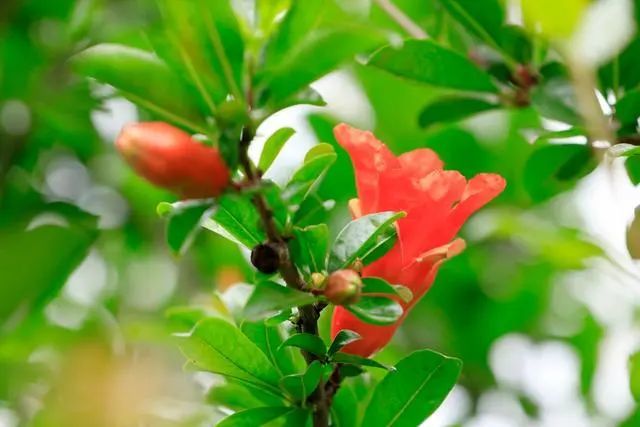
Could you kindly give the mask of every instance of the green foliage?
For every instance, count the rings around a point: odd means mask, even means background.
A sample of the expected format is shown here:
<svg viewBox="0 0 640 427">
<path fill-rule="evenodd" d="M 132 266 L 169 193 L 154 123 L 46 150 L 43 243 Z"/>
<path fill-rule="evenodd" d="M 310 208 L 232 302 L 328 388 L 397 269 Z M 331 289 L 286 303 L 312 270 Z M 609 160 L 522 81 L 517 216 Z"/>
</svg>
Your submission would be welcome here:
<svg viewBox="0 0 640 427">
<path fill-rule="evenodd" d="M 401 285 L 392 285 L 383 279 L 375 277 L 365 277 L 363 280 L 363 294 L 378 294 L 398 296 L 406 302 L 409 302 L 412 298 L 412 294 L 411 290 Z"/>
<path fill-rule="evenodd" d="M 445 48 L 429 40 L 407 40 L 400 49 L 390 46 L 382 49 L 374 54 L 369 61 L 369 65 L 376 67 L 403 78 L 422 83 L 467 91 L 486 92 L 493 93 L 497 92 L 497 88 L 493 83 L 488 75 L 463 56 L 451 50 Z"/>
<path fill-rule="evenodd" d="M 329 348 L 327 353 L 330 358 L 332 356 L 339 351 L 345 346 L 360 339 L 361 338 L 359 334 L 355 332 L 348 330 L 340 330 L 334 338 Z"/>
<path fill-rule="evenodd" d="M 333 150 L 326 151 L 323 148 L 320 153 L 312 152 L 312 155 L 307 155 L 304 163 L 293 175 L 287 184 L 283 191 L 283 198 L 293 205 L 302 203 L 309 195 L 335 161 L 337 156 Z"/>
<path fill-rule="evenodd" d="M 188 335 L 180 338 L 180 347 L 193 366 L 199 369 L 223 375 L 235 379 L 247 382 L 268 392 L 279 394 L 277 386 L 279 376 L 276 369 L 258 347 L 253 343 L 232 324 L 224 320 L 216 318 L 209 318 L 200 321 Z"/>
<path fill-rule="evenodd" d="M 68 277 L 85 257 L 97 236 L 94 218 L 86 214 L 61 206 L 63 212 L 70 211 L 66 214 L 48 214 L 57 216 L 57 222 L 40 225 L 34 223 L 30 226 L 22 223 L 14 224 L 12 229 L 0 229 L 0 241 L 3 247 L 12 249 L 5 252 L 0 261 L 0 322 L 4 323 L 11 314 L 21 306 L 31 310 L 41 308 L 58 293 Z M 37 266 L 30 265 L 29 258 L 38 260 Z"/>
<path fill-rule="evenodd" d="M 289 337 L 283 342 L 282 347 L 296 347 L 308 352 L 317 356 L 324 357 L 327 351 L 326 346 L 320 337 L 311 334 L 303 333 L 299 333 Z"/>
<path fill-rule="evenodd" d="M 402 213 L 384 212 L 376 214 L 366 215 L 351 222 L 340 231 L 331 249 L 329 264 L 331 270 L 347 267 L 359 258 L 365 265 L 374 261 L 384 255 L 392 246 L 395 241 L 397 232 L 395 222 L 406 215 Z"/>
<path fill-rule="evenodd" d="M 426 106 L 420 114 L 418 119 L 420 126 L 425 128 L 438 123 L 443 123 L 457 121 L 479 113 L 497 108 L 496 104 L 479 99 L 473 98 L 452 97 L 438 100 Z"/>
<path fill-rule="evenodd" d="M 297 306 L 310 304 L 315 301 L 315 297 L 309 294 L 269 281 L 265 281 L 257 284 L 254 290 L 248 300 L 244 309 L 244 317 L 251 320 L 258 320 L 273 316 L 280 311 Z"/>
<path fill-rule="evenodd" d="M 359 356 L 351 354 L 339 352 L 334 355 L 332 359 L 335 363 L 336 362 L 343 364 L 348 364 L 352 365 L 370 367 L 387 370 L 393 370 L 394 368 L 381 363 L 369 358 L 366 358 Z"/>
<path fill-rule="evenodd" d="M 323 374 L 323 367 L 321 363 L 317 361 L 315 361 L 309 365 L 303 374 L 294 374 L 282 377 L 280 381 L 281 388 L 290 396 L 295 400 L 300 401 L 304 401 L 316 388 L 320 382 Z"/>
<path fill-rule="evenodd" d="M 404 426 L 417 425 L 433 413 L 454 386 L 461 369 L 461 361 L 427 350 L 422 350 L 413 353 L 398 363 L 395 370 L 387 374 L 375 389 L 371 400 L 366 410 L 363 425 L 372 426 Z"/>
<path fill-rule="evenodd" d="M 299 409 L 288 407 L 261 407 L 239 412 L 223 420 L 217 426 L 226 427 L 249 427 L 257 425 L 274 426 L 285 426 L 306 425 L 307 412 Z"/>
<path fill-rule="evenodd" d="M 262 171 L 267 171 L 285 144 L 295 132 L 295 130 L 291 128 L 281 128 L 269 137 L 266 141 L 257 167 Z"/>
<path fill-rule="evenodd" d="M 241 244 L 250 249 L 262 242 L 265 237 L 264 232 L 259 225 L 260 221 L 258 213 L 250 200 L 249 196 L 243 195 L 229 194 L 221 197 L 217 200 L 216 210 L 212 216 L 211 221 L 207 221 L 202 225 L 206 228 Z"/>
<path fill-rule="evenodd" d="M 396 301 L 387 297 L 373 296 L 363 295 L 358 302 L 345 307 L 357 317 L 367 323 L 378 325 L 390 325 L 396 322 L 402 316 L 403 312 L 402 306 Z"/>
<path fill-rule="evenodd" d="M 591 150 L 587 146 L 578 144 L 552 144 L 548 145 L 541 145 L 531 156 L 526 165 L 523 178 L 524 184 L 532 198 L 536 201 L 544 200 L 560 192 L 574 187 L 576 181 L 593 170 L 596 166 L 592 156 Z"/>
<path fill-rule="evenodd" d="M 320 224 L 306 227 L 302 229 L 297 227 L 293 229 L 293 238 L 290 244 L 291 252 L 293 258 L 297 266 L 308 275 L 315 272 L 324 273 L 327 269 L 327 262 L 329 250 L 329 230 L 327 224 Z"/>
<path fill-rule="evenodd" d="M 630 380 L 630 385 L 631 391 L 636 402 L 640 400 L 640 357 L 639 353 L 636 353 L 631 356 L 629 360 Z"/>
<path fill-rule="evenodd" d="M 86 75 L 115 87 L 126 97 L 170 122 L 187 128 L 192 131 L 207 134 L 208 130 L 204 116 L 198 104 L 194 99 L 193 93 L 177 74 L 172 71 L 163 61 L 156 57 L 153 53 L 130 47 L 112 44 L 105 44 L 92 47 L 76 55 L 73 59 L 73 63 L 76 69 Z"/>
<path fill-rule="evenodd" d="M 177 255 L 182 255 L 186 252 L 201 229 L 203 223 L 211 214 L 215 208 L 211 206 L 211 202 L 195 201 L 189 202 L 180 202 L 167 206 L 162 204 L 158 206 L 158 213 L 162 216 L 167 216 L 167 220 L 166 237 L 169 248 Z M 169 212 L 164 211 L 167 208 Z"/>
</svg>

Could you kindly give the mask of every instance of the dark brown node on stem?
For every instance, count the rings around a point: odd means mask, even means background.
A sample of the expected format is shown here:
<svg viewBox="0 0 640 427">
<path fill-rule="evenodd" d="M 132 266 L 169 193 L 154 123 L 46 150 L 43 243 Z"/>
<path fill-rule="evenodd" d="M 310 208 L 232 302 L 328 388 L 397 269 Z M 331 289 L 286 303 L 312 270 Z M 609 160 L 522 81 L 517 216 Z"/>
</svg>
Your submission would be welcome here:
<svg viewBox="0 0 640 427">
<path fill-rule="evenodd" d="M 280 253 L 279 248 L 276 244 L 269 242 L 256 245 L 251 252 L 251 264 L 259 271 L 266 274 L 272 274 L 278 271 L 280 264 Z"/>
</svg>

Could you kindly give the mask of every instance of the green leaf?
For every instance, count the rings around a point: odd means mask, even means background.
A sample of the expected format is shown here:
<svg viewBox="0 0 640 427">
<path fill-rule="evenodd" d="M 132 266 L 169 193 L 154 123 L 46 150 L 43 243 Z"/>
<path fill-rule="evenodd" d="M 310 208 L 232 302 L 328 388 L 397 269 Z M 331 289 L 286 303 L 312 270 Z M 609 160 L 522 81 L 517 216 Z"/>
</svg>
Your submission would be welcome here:
<svg viewBox="0 0 640 427">
<path fill-rule="evenodd" d="M 342 378 L 357 377 L 365 372 L 365 370 L 360 366 L 353 364 L 342 364 L 339 369 L 339 373 Z"/>
<path fill-rule="evenodd" d="M 226 418 L 216 425 L 219 427 L 233 427 L 282 426 L 286 425 L 291 426 L 297 425 L 289 422 L 290 419 L 300 420 L 308 417 L 307 412 L 299 408 L 289 407 L 264 407 L 260 408 L 255 408 L 236 413 Z M 303 424 L 297 424 L 302 426 Z"/>
<path fill-rule="evenodd" d="M 577 180 L 591 172 L 595 168 L 596 163 L 588 146 L 577 144 L 549 144 L 540 147 L 532 153 L 527 162 L 524 169 L 523 183 L 533 200 L 537 202 L 543 201 L 561 192 L 566 191 L 574 187 Z"/>
<path fill-rule="evenodd" d="M 638 117 L 640 117 L 640 89 L 635 89 L 626 93 L 615 105 L 615 113 L 616 117 L 621 124 L 624 125 L 632 124 L 637 126 Z"/>
<path fill-rule="evenodd" d="M 277 396 L 280 395 L 278 388 L 279 375 L 276 369 L 256 345 L 252 342 L 235 326 L 224 320 L 216 318 L 208 318 L 199 322 L 189 335 L 183 335 L 179 337 L 180 348 L 193 366 L 198 369 L 218 374 L 250 383 Z"/>
<path fill-rule="evenodd" d="M 295 172 L 283 191 L 283 198 L 293 204 L 299 204 L 305 200 L 322 178 L 326 172 L 333 164 L 337 158 L 335 152 L 315 156 L 305 163 Z"/>
<path fill-rule="evenodd" d="M 224 320 L 233 321 L 233 317 L 224 303 L 221 299 L 219 294 L 214 293 L 212 298 L 211 305 L 201 306 L 172 306 L 165 312 L 165 316 L 169 322 L 172 331 L 179 332 L 188 332 L 195 327 L 198 322 L 203 319 L 213 317 L 218 317 Z"/>
<path fill-rule="evenodd" d="M 640 210 L 637 206 L 634 214 L 634 218 L 627 228 L 626 233 L 626 244 L 628 252 L 632 259 L 636 260 L 640 259 Z"/>
<path fill-rule="evenodd" d="M 166 230 L 166 234 L 167 244 L 175 255 L 184 255 L 201 229 L 201 225 L 208 219 L 215 208 L 212 205 L 212 201 L 188 201 L 173 203 L 171 212 L 168 215 Z"/>
<path fill-rule="evenodd" d="M 399 298 L 406 302 L 413 300 L 413 292 L 408 288 L 401 285 L 392 285 L 385 281 L 384 279 L 375 277 L 366 277 L 362 279 L 363 284 L 362 295 L 391 295 Z"/>
<path fill-rule="evenodd" d="M 231 95 L 237 100 L 243 100 L 244 96 L 242 88 L 244 61 L 244 43 L 238 23 L 229 0 L 194 0 L 187 2 L 178 2 L 171 0 L 158 0 L 164 23 L 165 34 L 154 39 L 156 50 L 164 59 L 188 78 L 197 89 L 203 101 L 212 113 L 216 112 L 217 106 L 227 100 L 227 96 Z"/>
<path fill-rule="evenodd" d="M 308 275 L 315 272 L 326 272 L 329 247 L 329 230 L 326 224 L 307 226 L 303 229 L 294 226 L 293 233 L 294 238 L 290 242 L 291 253 L 295 263 L 304 273 Z"/>
<path fill-rule="evenodd" d="M 628 92 L 634 91 L 640 82 L 640 63 L 637 59 L 640 54 L 640 38 L 636 37 L 614 60 L 599 70 L 599 75 L 604 89 L 613 89 L 617 87 L 617 90 L 624 89 Z M 640 10 L 637 4 L 636 10 Z"/>
<path fill-rule="evenodd" d="M 294 399 L 298 401 L 303 401 L 315 390 L 321 380 L 324 369 L 321 363 L 316 360 L 308 366 L 304 374 L 294 374 L 283 377 L 280 381 L 281 388 Z"/>
<path fill-rule="evenodd" d="M 308 226 L 324 222 L 327 218 L 330 207 L 327 207 L 319 196 L 311 194 L 300 204 L 293 217 L 293 223 L 297 226 L 302 228 Z"/>
<path fill-rule="evenodd" d="M 363 366 L 377 368 L 387 370 L 393 370 L 394 368 L 378 362 L 372 359 L 366 358 L 356 355 L 346 353 L 338 352 L 332 356 L 332 361 L 339 363 L 345 364 L 349 364 L 359 366 Z"/>
<path fill-rule="evenodd" d="M 524 28 L 518 25 L 507 25 L 501 28 L 499 36 L 499 43 L 502 51 L 521 64 L 530 64 L 534 60 L 533 55 L 533 43 L 529 34 Z M 535 42 L 537 43 L 536 48 L 540 51 L 535 53 L 543 58 L 547 48 L 546 43 L 538 38 Z"/>
<path fill-rule="evenodd" d="M 298 372 L 300 367 L 305 364 L 301 357 L 290 348 L 282 348 L 280 347 L 284 340 L 281 325 L 269 325 L 265 322 L 255 322 L 243 321 L 240 327 L 241 331 L 255 344 L 258 346 L 276 368 L 281 376 L 292 374 Z"/>
<path fill-rule="evenodd" d="M 635 401 L 640 403 L 640 352 L 636 352 L 629 358 L 630 388 Z"/>
<path fill-rule="evenodd" d="M 442 123 L 459 121 L 476 114 L 493 109 L 499 108 L 499 105 L 475 98 L 451 97 L 440 99 L 426 106 L 421 112 L 418 120 L 421 127 L 425 128 L 438 123 Z"/>
<path fill-rule="evenodd" d="M 261 224 L 259 215 L 252 203 L 245 195 L 228 194 L 219 198 L 217 207 L 212 219 L 204 222 L 203 226 L 223 236 L 239 243 L 250 249 L 264 241 L 266 237 L 260 225 Z"/>
<path fill-rule="evenodd" d="M 586 138 L 586 130 L 579 127 L 573 127 L 568 129 L 557 131 L 546 131 L 541 134 L 535 139 L 534 144 L 536 146 L 541 146 L 546 144 L 555 143 L 567 143 L 571 142 L 566 140 L 570 138 L 581 137 Z"/>
<path fill-rule="evenodd" d="M 358 302 L 344 307 L 364 322 L 376 325 L 389 325 L 394 323 L 402 316 L 403 312 L 402 306 L 395 300 L 385 297 L 363 295 Z"/>
<path fill-rule="evenodd" d="M 290 346 L 299 348 L 320 357 L 324 357 L 327 351 L 326 346 L 322 340 L 319 336 L 306 333 L 300 333 L 291 336 L 285 340 L 281 346 L 286 347 Z"/>
<path fill-rule="evenodd" d="M 625 163 L 625 167 L 631 181 L 635 185 L 640 184 L 640 156 L 632 156 L 627 159 Z"/>
<path fill-rule="evenodd" d="M 342 349 L 346 345 L 361 339 L 361 336 L 357 333 L 353 331 L 349 330 L 340 330 L 336 335 L 333 340 L 326 355 L 330 357 Z"/>
<path fill-rule="evenodd" d="M 359 401 L 349 384 L 343 383 L 334 397 L 330 411 L 332 422 L 332 426 L 339 427 L 344 427 L 359 426 Z"/>
<path fill-rule="evenodd" d="M 117 44 L 101 44 L 92 47 L 74 56 L 71 61 L 75 69 L 86 76 L 94 78 L 99 81 L 114 86 L 121 94 L 135 103 L 162 117 L 167 120 L 196 132 L 207 134 L 209 128 L 198 103 L 194 101 L 194 93 L 163 61 L 150 52 Z"/>
<path fill-rule="evenodd" d="M 266 49 L 264 61 L 267 68 L 271 68 L 284 61 L 288 53 L 295 49 L 310 32 L 315 29 L 319 23 L 325 7 L 325 0 L 308 0 L 303 3 L 299 2 L 292 2 L 291 6 L 284 17 L 275 34 L 269 41 Z"/>
<path fill-rule="evenodd" d="M 384 426 L 415 426 L 420 424 L 433 413 L 444 400 L 455 384 L 461 370 L 461 362 L 456 359 L 450 358 L 429 350 L 421 350 L 413 353 L 399 362 L 396 366 L 396 370 L 387 374 L 374 390 L 373 395 L 367 407 L 362 425 L 373 427 Z"/>
<path fill-rule="evenodd" d="M 283 396 L 279 398 L 247 383 L 232 380 L 227 378 L 224 383 L 217 383 L 212 386 L 207 394 L 207 402 L 218 406 L 222 406 L 237 411 L 241 411 L 257 407 L 272 406 L 280 406 L 284 404 L 286 400 Z"/>
<path fill-rule="evenodd" d="M 243 312 L 244 317 L 249 320 L 257 320 L 264 319 L 273 315 L 282 310 L 293 307 L 311 304 L 315 301 L 315 297 L 311 294 L 303 292 L 269 281 L 264 281 L 257 284 L 254 290 L 248 300 Z"/>
<path fill-rule="evenodd" d="M 285 144 L 295 132 L 295 130 L 291 128 L 286 127 L 280 129 L 271 135 L 266 141 L 257 167 L 262 171 L 267 171 L 274 161 Z"/>
<path fill-rule="evenodd" d="M 50 224 L 27 228 L 27 224 L 10 224 L 5 228 L 0 228 L 0 247 L 4 248 L 0 257 L 0 326 L 20 306 L 28 310 L 41 306 L 56 296 L 71 274 L 87 255 L 97 236 L 95 220 L 92 216 L 69 207 L 70 213 L 59 217 L 60 221 L 69 225 Z M 51 211 L 47 214 L 59 216 Z M 54 205 L 48 205 L 52 210 Z"/>
<path fill-rule="evenodd" d="M 413 81 L 438 86 L 469 91 L 497 93 L 498 89 L 492 82 L 490 77 L 469 60 L 456 52 L 443 47 L 430 40 L 407 40 L 400 49 L 389 45 L 376 52 L 369 60 L 369 65 L 386 71 L 397 76 Z"/>
<path fill-rule="evenodd" d="M 307 31 L 306 37 L 297 44 L 294 48 L 287 51 L 281 61 L 277 62 L 268 59 L 263 73 L 259 75 L 257 84 L 265 92 L 260 100 L 262 104 L 268 102 L 275 108 L 279 108 L 283 105 L 290 104 L 289 99 L 312 83 L 354 57 L 358 53 L 369 51 L 382 43 L 384 39 L 381 34 L 369 28 L 353 24 L 348 26 L 343 26 L 313 31 Z"/>
<path fill-rule="evenodd" d="M 439 0 L 451 15 L 471 33 L 487 43 L 491 46 L 497 47 L 501 38 L 501 31 L 504 20 L 504 12 L 498 0 Z"/>
<path fill-rule="evenodd" d="M 377 258 L 370 256 L 375 253 L 378 257 L 384 254 L 375 251 L 385 244 L 385 249 L 390 249 L 386 243 L 397 234 L 396 228 L 394 224 L 397 220 L 405 216 L 403 212 L 398 213 L 392 212 L 382 212 L 363 216 L 351 222 L 340 231 L 331 250 L 329 265 L 331 271 L 346 267 L 352 264 L 358 258 L 367 263 L 372 262 Z"/>
<path fill-rule="evenodd" d="M 291 3 L 291 0 L 257 0 L 256 4 L 258 19 L 258 25 L 263 35 L 268 36 L 270 35 L 277 23 L 277 16 L 286 11 Z"/>
<path fill-rule="evenodd" d="M 69 18 L 68 27 L 68 33 L 72 40 L 77 42 L 88 36 L 95 19 L 99 12 L 100 7 L 99 0 L 79 0 L 76 3 Z"/>
<path fill-rule="evenodd" d="M 534 107 L 542 116 L 574 125 L 580 125 L 582 121 L 578 111 L 577 103 L 573 87 L 567 79 L 563 78 L 551 78 L 553 79 L 543 81 L 542 84 L 536 86 L 531 93 L 531 100 Z"/>
<path fill-rule="evenodd" d="M 304 159 L 304 163 L 307 163 L 316 158 L 323 155 L 335 154 L 335 150 L 331 144 L 325 143 L 319 143 L 312 147 L 306 154 Z"/>
</svg>

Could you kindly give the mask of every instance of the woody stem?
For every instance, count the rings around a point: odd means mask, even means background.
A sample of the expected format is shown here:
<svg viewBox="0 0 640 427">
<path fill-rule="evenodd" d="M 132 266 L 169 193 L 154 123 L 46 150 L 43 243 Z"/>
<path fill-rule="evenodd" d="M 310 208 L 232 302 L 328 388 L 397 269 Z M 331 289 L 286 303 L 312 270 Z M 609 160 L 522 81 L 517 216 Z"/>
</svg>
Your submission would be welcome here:
<svg viewBox="0 0 640 427">
<path fill-rule="evenodd" d="M 252 201 L 258 212 L 269 243 L 277 248 L 279 259 L 278 271 L 288 287 L 304 291 L 306 288 L 306 284 L 292 260 L 287 242 L 278 229 L 274 220 L 273 213 L 263 195 L 257 192 Z M 239 160 L 247 181 L 251 185 L 258 186 L 262 180 L 261 175 L 252 163 L 248 155 L 248 147 L 255 135 L 251 128 L 246 127 L 243 132 L 240 144 Z M 327 427 L 329 422 L 329 410 L 330 404 L 327 400 L 324 381 L 321 382 L 309 398 L 309 402 L 313 404 L 313 427 Z M 299 333 L 306 333 L 318 336 L 318 327 L 317 322 L 324 304 L 310 304 L 298 307 L 299 317 L 296 327 Z M 319 359 L 319 357 L 306 351 L 301 351 L 308 365 Z"/>
</svg>

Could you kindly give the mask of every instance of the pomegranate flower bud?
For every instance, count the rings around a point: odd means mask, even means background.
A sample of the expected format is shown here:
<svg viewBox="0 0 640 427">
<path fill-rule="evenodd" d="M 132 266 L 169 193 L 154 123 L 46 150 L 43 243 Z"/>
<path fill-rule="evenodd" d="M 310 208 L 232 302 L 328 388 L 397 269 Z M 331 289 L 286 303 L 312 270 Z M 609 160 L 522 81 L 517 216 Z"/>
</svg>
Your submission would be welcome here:
<svg viewBox="0 0 640 427">
<path fill-rule="evenodd" d="M 343 269 L 331 273 L 327 281 L 324 294 L 328 301 L 336 305 L 347 305 L 352 304 L 358 301 L 360 297 L 362 286 L 362 281 L 359 274 L 353 270 L 347 269 Z"/>
<path fill-rule="evenodd" d="M 230 179 L 230 173 L 219 152 L 216 148 L 206 146 L 198 142 L 185 132 L 166 123 L 160 122 L 147 122 L 128 125 L 122 131 L 116 141 L 116 147 L 127 162 L 138 174 L 155 185 L 177 193 L 183 198 L 204 198 L 217 196 L 228 186 Z"/>
<path fill-rule="evenodd" d="M 310 279 L 311 279 L 310 284 L 313 291 L 319 292 L 321 293 L 325 288 L 327 280 L 326 276 L 323 274 L 318 272 L 314 272 L 313 274 L 312 272 Z"/>
</svg>

